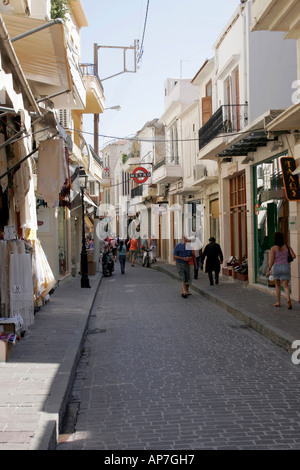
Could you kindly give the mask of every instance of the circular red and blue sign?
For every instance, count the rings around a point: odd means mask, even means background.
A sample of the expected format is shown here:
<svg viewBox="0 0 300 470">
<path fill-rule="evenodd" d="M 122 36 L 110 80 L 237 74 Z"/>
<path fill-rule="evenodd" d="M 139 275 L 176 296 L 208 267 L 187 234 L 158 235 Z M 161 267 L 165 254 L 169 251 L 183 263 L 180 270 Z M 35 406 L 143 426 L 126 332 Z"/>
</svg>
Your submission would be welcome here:
<svg viewBox="0 0 300 470">
<path fill-rule="evenodd" d="M 136 167 L 131 176 L 136 183 L 138 184 L 142 184 L 146 182 L 151 175 L 144 167 Z"/>
</svg>

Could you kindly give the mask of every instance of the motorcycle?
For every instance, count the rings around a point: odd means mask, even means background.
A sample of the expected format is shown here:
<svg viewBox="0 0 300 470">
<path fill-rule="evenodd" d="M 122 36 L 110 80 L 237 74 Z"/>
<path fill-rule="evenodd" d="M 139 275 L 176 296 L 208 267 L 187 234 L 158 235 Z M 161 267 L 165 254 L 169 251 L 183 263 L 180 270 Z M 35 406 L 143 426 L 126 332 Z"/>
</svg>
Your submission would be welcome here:
<svg viewBox="0 0 300 470">
<path fill-rule="evenodd" d="M 150 267 L 150 257 L 149 252 L 151 251 L 143 246 L 142 245 L 141 249 L 143 253 L 142 261 L 142 265 L 145 266 Z"/>
<path fill-rule="evenodd" d="M 109 277 L 111 276 L 113 271 L 114 271 L 114 263 L 112 254 L 108 252 L 104 252 L 102 258 L 102 270 L 104 277 Z"/>
</svg>

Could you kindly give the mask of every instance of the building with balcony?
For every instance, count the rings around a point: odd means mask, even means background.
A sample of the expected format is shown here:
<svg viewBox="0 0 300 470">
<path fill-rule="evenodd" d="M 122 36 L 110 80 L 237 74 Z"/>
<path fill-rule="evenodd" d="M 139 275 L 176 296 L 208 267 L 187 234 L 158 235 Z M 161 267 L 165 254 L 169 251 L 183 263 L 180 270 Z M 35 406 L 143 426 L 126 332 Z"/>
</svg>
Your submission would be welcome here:
<svg viewBox="0 0 300 470">
<path fill-rule="evenodd" d="M 296 44 L 296 49 L 288 57 L 296 68 L 293 78 L 282 87 L 282 92 L 289 94 L 289 99 L 281 111 L 268 117 L 264 123 L 264 128 L 269 137 L 274 140 L 274 145 L 277 149 L 278 156 L 270 162 L 264 162 L 257 166 L 255 178 L 257 188 L 256 193 L 256 207 L 255 228 L 258 233 L 262 232 L 267 241 L 262 251 L 265 258 L 271 241 L 271 230 L 279 230 L 283 232 L 286 242 L 290 244 L 297 255 L 299 255 L 300 243 L 299 231 L 295 222 L 300 216 L 300 206 L 298 196 L 294 197 L 287 192 L 282 180 L 283 169 L 279 158 L 283 156 L 289 156 L 291 167 L 293 171 L 293 183 L 296 189 L 299 185 L 299 164 L 300 154 L 299 145 L 300 111 L 299 91 L 300 69 L 299 51 L 300 39 L 299 25 L 300 17 L 300 3 L 295 1 L 287 2 L 282 2 L 275 0 L 257 0 L 251 2 L 251 31 L 255 34 L 269 34 L 273 39 L 278 35 L 282 35 L 284 43 L 288 44 L 293 40 Z M 300 267 L 298 262 L 291 264 L 291 297 L 300 301 Z M 264 258 L 255 255 L 257 277 L 264 279 L 265 275 Z M 282 66 L 282 57 L 279 57 L 280 69 Z M 274 220 L 273 228 L 270 224 L 270 220 Z M 263 229 L 267 223 L 267 230 Z"/>
<path fill-rule="evenodd" d="M 291 97 L 290 91 L 282 88 L 282 79 L 274 80 L 274 74 L 278 67 L 279 62 L 286 72 L 286 82 L 291 84 L 294 80 L 295 68 L 290 60 L 291 54 L 295 54 L 296 46 L 295 41 L 283 41 L 283 33 L 278 33 L 272 36 L 266 32 L 254 34 L 250 31 L 251 13 L 251 1 L 241 3 L 236 10 L 214 44 L 215 58 L 203 68 L 214 68 L 214 77 L 210 77 L 206 84 L 206 94 L 202 99 L 210 96 L 211 107 L 202 101 L 202 106 L 206 105 L 209 110 L 204 116 L 202 111 L 202 124 L 199 131 L 199 158 L 213 158 L 225 148 L 232 135 L 241 131 L 267 111 L 283 109 Z"/>
<path fill-rule="evenodd" d="M 181 139 L 183 130 L 181 117 L 183 112 L 196 102 L 198 97 L 198 90 L 189 79 L 176 79 L 168 78 L 164 84 L 164 100 L 165 110 L 163 114 L 159 119 L 158 123 L 164 125 L 164 149 L 162 146 L 154 161 L 151 183 L 156 186 L 157 190 L 156 204 L 166 204 L 169 209 L 175 206 L 181 207 L 182 203 L 182 190 L 184 182 L 183 161 L 184 157 L 182 153 Z M 173 263 L 173 252 L 174 244 L 180 239 L 182 235 L 181 231 L 175 228 L 177 218 L 173 216 L 172 210 L 161 211 L 158 206 L 154 212 L 155 228 L 155 236 L 159 241 L 159 253 L 162 258 Z"/>
<path fill-rule="evenodd" d="M 253 3 L 249 1 L 240 4 L 214 44 L 214 78 L 212 82 L 212 115 L 199 130 L 199 150 L 198 154 L 200 162 L 209 159 L 217 161 L 219 168 L 219 219 L 220 241 L 226 258 L 235 257 L 239 265 L 244 259 L 248 262 L 247 281 L 254 285 L 268 283 L 261 268 L 265 260 L 262 251 L 267 255 L 272 243 L 271 239 L 277 226 L 286 227 L 287 206 L 282 197 L 282 190 L 278 189 L 276 199 L 271 199 L 263 207 L 265 211 L 260 211 L 255 205 L 264 189 L 260 187 L 261 180 L 257 178 L 257 174 L 263 171 L 275 173 L 280 170 L 280 156 L 286 154 L 288 145 L 279 134 L 266 133 L 266 123 L 272 122 L 290 102 L 291 98 L 290 88 L 296 74 L 296 63 L 293 59 L 296 55 L 296 42 L 292 39 L 285 40 L 283 32 L 251 31 L 251 10 Z M 271 180 L 265 177 L 264 182 Z"/>
<path fill-rule="evenodd" d="M 1 67 L 0 99 L 2 116 L 8 126 L 8 140 L 2 148 L 1 157 L 1 195 L 16 211 L 1 215 L 1 239 L 9 226 L 15 228 L 8 233 L 22 238 L 33 250 L 39 245 L 54 277 L 48 284 L 46 296 L 57 281 L 70 274 L 73 266 L 78 272 L 81 232 L 81 201 L 77 201 L 79 190 L 76 186 L 79 165 L 86 167 L 89 171 L 93 168 L 93 177 L 101 178 L 101 166 L 80 135 L 82 123 L 81 116 L 89 104 L 86 98 L 86 87 L 80 66 L 80 30 L 88 24 L 81 2 L 72 0 L 65 19 L 51 18 L 51 2 L 47 0 L 12 0 L 0 4 L 0 47 Z M 15 182 L 13 191 L 7 192 L 6 178 L 2 170 L 4 166 Z M 99 85 L 96 113 L 103 107 L 103 91 Z M 93 200 L 86 195 L 87 207 L 93 207 Z M 36 306 L 41 304 L 43 298 L 35 297 Z M 13 170 L 16 163 L 20 165 L 16 175 Z M 27 182 L 20 193 L 20 181 Z M 17 137 L 24 135 L 21 141 L 17 142 Z"/>
</svg>

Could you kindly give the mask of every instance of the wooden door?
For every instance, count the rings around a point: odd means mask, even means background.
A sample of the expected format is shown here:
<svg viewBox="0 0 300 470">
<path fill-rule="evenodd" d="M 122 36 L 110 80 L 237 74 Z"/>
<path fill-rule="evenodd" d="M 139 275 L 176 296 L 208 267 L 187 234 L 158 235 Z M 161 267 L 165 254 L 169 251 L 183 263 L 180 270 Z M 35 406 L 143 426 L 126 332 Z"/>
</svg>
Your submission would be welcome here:
<svg viewBox="0 0 300 470">
<path fill-rule="evenodd" d="M 211 96 L 207 96 L 209 97 L 202 98 L 202 126 L 211 118 L 212 114 L 212 98 Z"/>
</svg>

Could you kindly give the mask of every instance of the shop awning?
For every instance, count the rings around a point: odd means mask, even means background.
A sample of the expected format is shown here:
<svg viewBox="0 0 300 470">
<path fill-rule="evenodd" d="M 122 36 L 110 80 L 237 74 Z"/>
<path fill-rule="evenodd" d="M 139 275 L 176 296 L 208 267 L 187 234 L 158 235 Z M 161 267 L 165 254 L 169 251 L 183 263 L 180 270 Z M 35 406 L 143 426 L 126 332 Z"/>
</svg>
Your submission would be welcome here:
<svg viewBox="0 0 300 470">
<path fill-rule="evenodd" d="M 270 140 L 265 132 L 253 132 L 246 136 L 243 136 L 240 140 L 224 150 L 216 156 L 220 157 L 243 156 L 247 156 L 249 152 L 254 152 L 260 147 L 265 147 Z"/>
<path fill-rule="evenodd" d="M 86 195 L 84 195 L 84 200 L 88 205 L 93 206 L 97 208 L 97 205 Z"/>
<path fill-rule="evenodd" d="M 0 14 L 0 44 L 1 48 L 0 59 L 0 90 L 5 90 L 12 104 L 14 112 L 17 113 L 22 110 L 30 109 L 38 114 L 40 113 L 39 109 L 19 62 L 14 49 L 10 41 L 9 35 L 2 17 Z M 4 72 L 6 62 L 10 63 L 10 73 Z M 18 83 L 15 83 L 17 79 Z M 15 90 L 19 90 L 19 93 Z"/>
<path fill-rule="evenodd" d="M 298 104 L 293 105 L 285 110 L 278 116 L 274 119 L 266 126 L 266 131 L 270 132 L 291 131 L 300 130 L 300 103 L 296 103 Z"/>
<path fill-rule="evenodd" d="M 89 232 L 93 232 L 94 228 L 94 225 L 91 221 L 87 215 L 85 218 L 85 223 L 87 228 Z"/>
<path fill-rule="evenodd" d="M 73 107 L 74 99 L 78 101 L 77 90 L 77 83 L 75 83 L 74 76 L 71 66 L 68 50 L 69 50 L 63 22 L 59 21 L 48 22 L 28 17 L 14 15 L 2 14 L 4 22 L 22 69 L 34 93 L 42 97 L 46 97 L 58 93 L 65 93 Z M 26 36 L 27 33 L 34 31 L 33 34 Z M 82 101 L 79 106 L 83 106 Z"/>
</svg>

